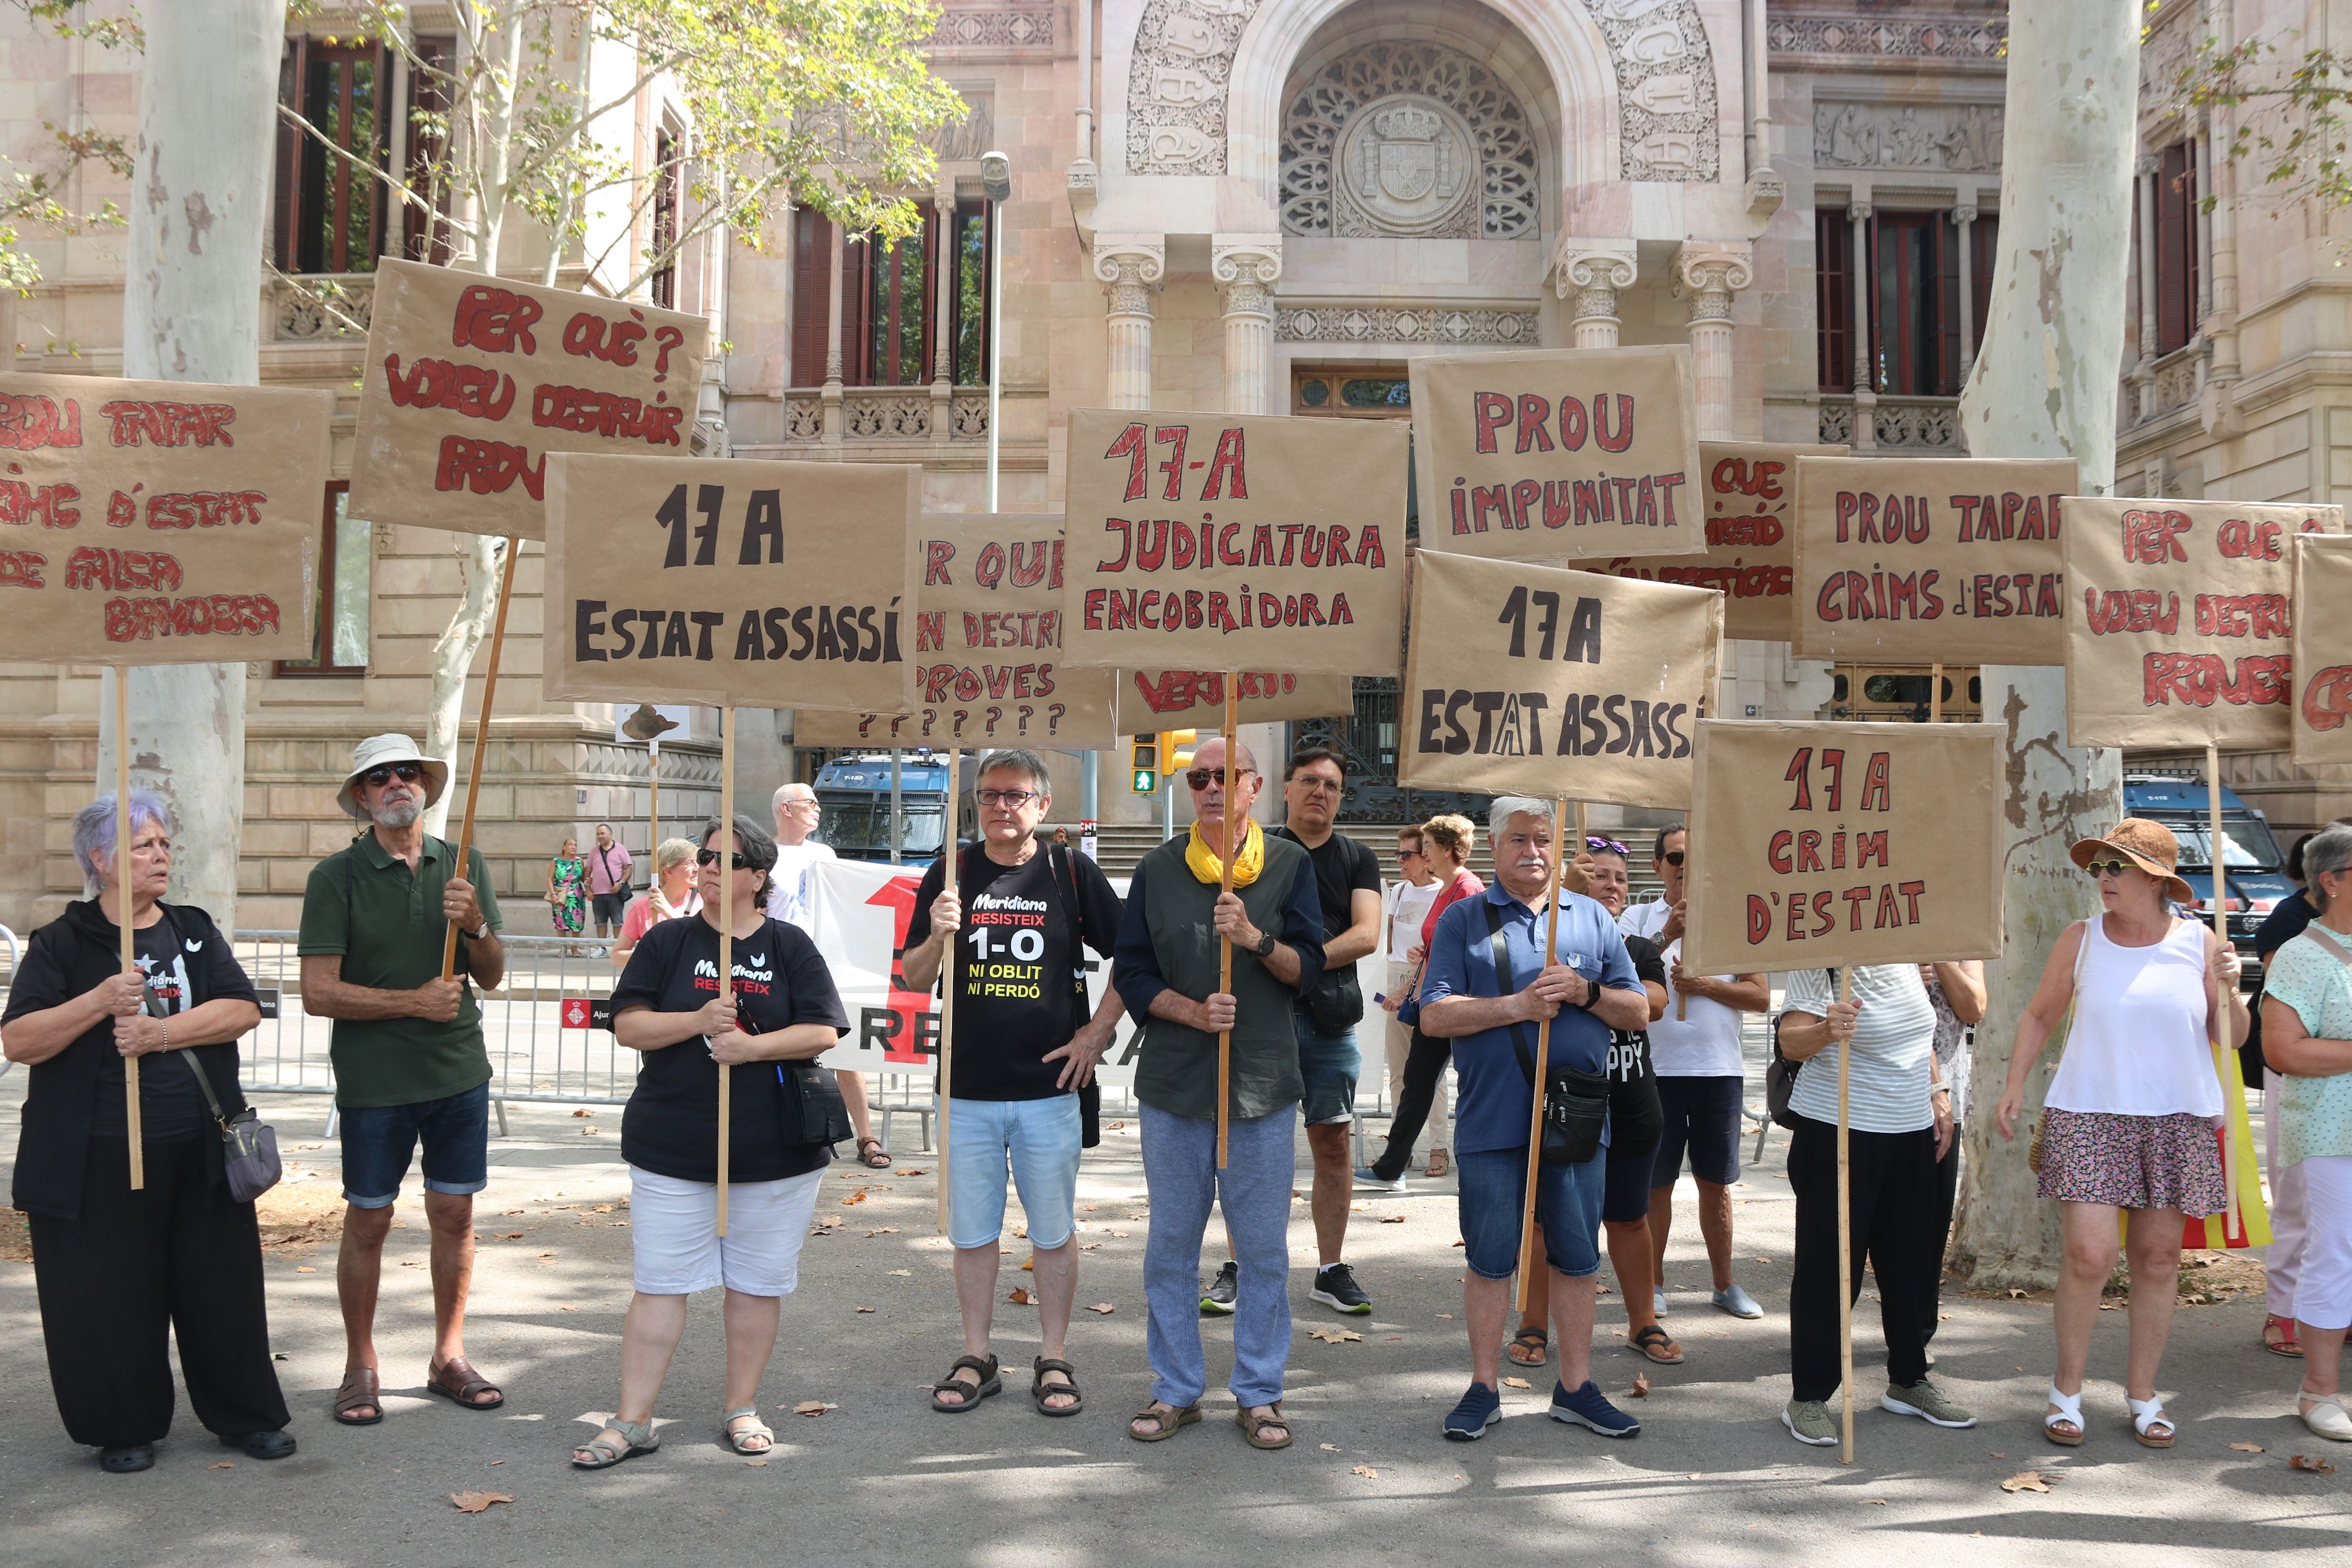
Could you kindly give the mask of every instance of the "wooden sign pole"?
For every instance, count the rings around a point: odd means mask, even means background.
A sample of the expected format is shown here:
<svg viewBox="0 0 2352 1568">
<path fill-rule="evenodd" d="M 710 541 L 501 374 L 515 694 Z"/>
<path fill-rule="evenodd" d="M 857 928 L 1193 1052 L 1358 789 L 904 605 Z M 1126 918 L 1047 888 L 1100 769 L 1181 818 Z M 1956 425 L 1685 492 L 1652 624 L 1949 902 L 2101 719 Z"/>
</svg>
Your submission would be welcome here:
<svg viewBox="0 0 2352 1568">
<path fill-rule="evenodd" d="M 950 1113 L 950 1085 L 954 1006 L 960 972 L 960 952 L 963 935 L 961 930 L 944 945 L 938 1067 L 937 1226 L 940 1236 L 950 1236 L 951 1192 L 948 1163 Z M 949 751 L 942 856 L 943 887 L 949 892 L 957 891 L 960 848 L 958 840 L 960 750 Z"/>
<path fill-rule="evenodd" d="M 489 736 L 488 726 L 499 668 L 503 638 L 520 544 L 520 538 L 511 537 L 506 541 L 506 562 L 498 598 L 490 650 L 477 725 L 477 738 L 461 821 L 461 833 L 453 875 L 463 879 L 469 867 L 478 799 Z M 458 931 L 454 921 L 446 927 L 440 977 L 445 980 L 454 979 Z"/>
<path fill-rule="evenodd" d="M 2214 934 L 2225 949 L 2230 943 L 2226 913 L 2226 860 L 2218 744 L 2209 743 L 2206 748 L 2206 772 L 2209 789 L 2210 875 L 2210 911 Z M 2235 1129 L 2226 1116 L 2221 1131 L 2227 1192 L 2223 1218 L 2224 1242 L 2231 1220 L 2237 1215 L 2242 1176 Z M 2228 999 L 2217 976 L 2212 984 L 2215 1025 L 2213 1037 L 2216 1072 L 2222 1089 L 2225 1106 L 2231 1088 L 2223 1053 L 2230 1048 Z"/>
<path fill-rule="evenodd" d="M 1849 1120 L 1850 1041 L 1839 1046 L 1836 1130 L 1838 1288 L 1842 1380 L 1842 1464 L 1853 1462 L 1853 1287 L 1852 1282 Z M 1839 969 L 1839 1002 L 1850 1004 L 1853 998 L 1853 967 L 1847 964 Z"/>
<path fill-rule="evenodd" d="M 1522 1240 L 1519 1255 L 1516 1310 L 1526 1312 L 1536 1261 L 1538 1226 L 1538 1185 L 1540 1165 L 1551 1019 L 1547 1017 L 1538 1024 L 1525 1184 Z M 1538 971 L 1549 966 L 1555 954 L 1561 872 L 1567 858 L 1557 827 L 1568 822 L 1565 800 L 1555 801 L 1555 862 L 1549 878 L 1545 921 L 1545 943 Z M 1580 842 L 1585 826 L 1583 803 L 1579 802 L 1575 820 L 1577 838 Z"/>
<path fill-rule="evenodd" d="M 1224 700 L 1223 728 L 1224 770 L 1221 893 L 1230 893 L 1237 851 L 1234 840 L 1234 808 L 1238 778 L 1237 757 L 1238 672 L 1223 671 Z M 1231 1031 L 1220 1031 L 1217 1075 L 1217 1122 L 1216 1162 L 1218 1170 L 1226 1169 L 1228 1157 L 1231 1059 Z M 1233 984 L 1233 948 L 1230 937 L 1220 937 L 1220 992 L 1230 994 Z"/>
<path fill-rule="evenodd" d="M 1707 639 L 1700 697 L 1698 717 L 1710 719 L 1716 716 L 1717 688 L 1718 654 L 1722 640 L 1723 609 L 1720 601 L 1710 608 L 1710 634 Z M 1686 1021 L 1686 997 L 1677 984 L 1675 989 L 1675 1015 L 1677 1022 Z M 1691 864 L 1689 834 L 1685 828 L 1685 904 L 1687 900 L 1688 875 Z M 1580 827 L 1578 848 L 1582 849 L 1582 833 Z"/>
<path fill-rule="evenodd" d="M 118 666 L 113 668 L 117 846 L 116 863 L 117 915 L 121 973 L 137 977 L 132 923 L 132 874 L 127 688 L 129 668 Z M 122 1058 L 126 1096 L 125 1113 L 131 1191 L 144 1190 L 143 1136 L 139 1057 Z"/>
<path fill-rule="evenodd" d="M 1943 689 L 1944 681 L 1942 662 L 1938 661 L 1932 664 L 1929 723 L 1942 723 Z"/>
<path fill-rule="evenodd" d="M 722 762 L 719 817 L 721 827 L 718 835 L 719 904 L 718 965 L 719 995 L 723 999 L 731 995 L 732 940 L 732 877 L 734 866 L 734 760 L 735 725 L 730 706 L 719 708 Z M 716 1235 L 727 1237 L 731 1140 L 731 1066 L 719 1063 L 718 1081 L 716 1195 Z"/>
</svg>

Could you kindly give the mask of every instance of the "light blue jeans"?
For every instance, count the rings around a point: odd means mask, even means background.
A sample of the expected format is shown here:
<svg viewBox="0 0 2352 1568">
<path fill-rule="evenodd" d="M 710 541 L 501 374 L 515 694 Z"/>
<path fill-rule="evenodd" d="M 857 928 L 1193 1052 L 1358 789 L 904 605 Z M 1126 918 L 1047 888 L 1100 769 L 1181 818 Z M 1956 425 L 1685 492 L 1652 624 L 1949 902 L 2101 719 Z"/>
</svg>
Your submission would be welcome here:
<svg viewBox="0 0 2352 1568">
<path fill-rule="evenodd" d="M 1082 1117 L 1076 1094 L 1034 1100 L 996 1101 L 954 1099 L 951 1103 L 947 1178 L 951 1191 L 950 1241 L 960 1250 L 996 1245 L 1003 1227 L 1008 1163 L 1027 1219 L 1028 1237 L 1035 1248 L 1049 1251 L 1067 1244 L 1073 1233 L 1076 1182 L 1081 1155 Z"/>
<path fill-rule="evenodd" d="M 1145 1255 L 1145 1279 L 1149 1309 L 1148 1346 L 1155 1399 L 1179 1410 L 1200 1400 L 1206 1384 L 1199 1307 L 1202 1246 L 1213 1204 L 1221 1205 L 1237 1252 L 1239 1289 L 1234 1324 L 1234 1364 L 1230 1388 L 1244 1410 L 1280 1400 L 1292 1327 L 1287 1295 L 1287 1229 L 1296 1164 L 1297 1106 L 1228 1124 L 1228 1168 L 1216 1170 L 1216 1121 L 1173 1114 L 1145 1104 L 1140 1112 L 1141 1144 L 1151 1215 Z"/>
</svg>

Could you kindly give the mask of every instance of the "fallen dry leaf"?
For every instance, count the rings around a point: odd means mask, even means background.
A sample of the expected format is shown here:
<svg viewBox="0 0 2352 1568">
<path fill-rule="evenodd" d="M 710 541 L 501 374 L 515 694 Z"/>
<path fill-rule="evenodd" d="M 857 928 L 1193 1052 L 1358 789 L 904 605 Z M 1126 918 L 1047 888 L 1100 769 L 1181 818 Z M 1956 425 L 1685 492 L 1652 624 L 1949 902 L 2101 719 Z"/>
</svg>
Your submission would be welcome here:
<svg viewBox="0 0 2352 1568">
<path fill-rule="evenodd" d="M 884 1226 L 866 1233 L 866 1238 L 872 1238 L 878 1236 L 898 1233 L 899 1227 L 892 1226 Z"/>
<path fill-rule="evenodd" d="M 846 1205 L 860 1204 L 866 1200 L 867 1194 L 862 1189 L 844 1196 L 838 1200 L 842 1205 Z"/>
<path fill-rule="evenodd" d="M 484 1511 L 494 1504 L 504 1503 L 510 1504 L 515 1500 L 510 1494 L 496 1493 L 469 1489 L 450 1495 L 451 1500 L 459 1511 L 477 1513 Z"/>
<path fill-rule="evenodd" d="M 585 1125 L 581 1130 L 583 1135 L 595 1135 L 599 1132 L 599 1129 L 593 1125 Z"/>
<path fill-rule="evenodd" d="M 887 1271 L 889 1275 L 904 1277 L 910 1276 L 911 1270 L 901 1268 Z"/>
<path fill-rule="evenodd" d="M 1760 1264 L 1769 1264 L 1772 1261 L 1769 1257 L 1761 1256 L 1757 1256 L 1752 1260 Z"/>
<path fill-rule="evenodd" d="M 500 1233 L 499 1239 L 521 1239 L 525 1233 L 521 1232 L 514 1232 L 512 1233 Z"/>
<path fill-rule="evenodd" d="M 868 1314 L 876 1312 L 877 1309 L 870 1307 L 859 1307 L 856 1309 L 856 1312 L 861 1314 Z"/>
<path fill-rule="evenodd" d="M 2248 1442 L 2234 1442 L 2230 1445 L 2231 1450 L 2258 1454 L 2266 1451 L 2263 1446 Z"/>
<path fill-rule="evenodd" d="M 929 1173 L 927 1168 L 907 1168 L 895 1173 L 899 1175 L 908 1177 L 923 1175 Z"/>
<path fill-rule="evenodd" d="M 1442 1312 L 1434 1315 L 1436 1319 L 1442 1320 L 1450 1321 L 1454 1318 L 1454 1314 L 1447 1312 Z"/>
<path fill-rule="evenodd" d="M 1881 1498 L 1868 1498 L 1860 1500 L 1866 1505 L 1887 1506 L 1887 1500 Z"/>
<path fill-rule="evenodd" d="M 1034 1271 L 1034 1257 L 1029 1259 L 1024 1259 L 1021 1267 L 1023 1271 Z"/>
<path fill-rule="evenodd" d="M 2322 1458 L 2314 1458 L 2298 1454 L 2290 1457 L 2289 1467 L 2292 1470 L 2313 1473 L 2335 1473 L 2336 1468 L 2333 1463 Z"/>
<path fill-rule="evenodd" d="M 1338 1344 L 1349 1342 L 1360 1342 L 1362 1338 L 1361 1334 L 1353 1331 L 1332 1330 L 1320 1327 L 1309 1329 L 1309 1337 L 1333 1344 Z"/>
<path fill-rule="evenodd" d="M 516 1210 L 501 1211 L 505 1216 L 521 1216 L 528 1211 L 518 1209 Z"/>
<path fill-rule="evenodd" d="M 1126 1123 L 1122 1121 L 1115 1121 L 1109 1124 L 1111 1130 L 1124 1130 Z"/>
<path fill-rule="evenodd" d="M 1529 1389 L 1532 1385 L 1528 1380 L 1515 1376 L 1506 1376 L 1500 1380 L 1503 1386 L 1519 1389 Z"/>
<path fill-rule="evenodd" d="M 205 1467 L 209 1469 L 225 1469 L 236 1468 L 235 1463 L 230 1461 L 220 1461 Z"/>
<path fill-rule="evenodd" d="M 1092 1305 L 1087 1310 L 1096 1313 L 1105 1315 L 1111 1315 L 1116 1310 L 1114 1304 L 1106 1302 Z"/>
<path fill-rule="evenodd" d="M 612 1204 L 599 1204 L 593 1205 L 592 1212 L 598 1214 L 608 1214 L 614 1212 L 615 1205 Z"/>
<path fill-rule="evenodd" d="M 493 1466 L 501 1465 L 506 1461 L 502 1459 L 495 1459 L 488 1462 Z"/>
<path fill-rule="evenodd" d="M 572 1312 L 577 1310 L 572 1306 L 566 1305 L 564 1306 L 560 1306 L 558 1310 L 564 1312 Z"/>
<path fill-rule="evenodd" d="M 317 1271 L 315 1268 L 308 1266 L 298 1266 L 295 1271 L 299 1274 L 312 1274 Z"/>
<path fill-rule="evenodd" d="M 576 1119 L 585 1119 L 591 1115 L 591 1110 L 584 1109 L 576 1110 L 572 1115 Z"/>
<path fill-rule="evenodd" d="M 1458 1238 L 1450 1245 L 1454 1247 L 1465 1247 L 1466 1244 L 1464 1239 Z"/>
<path fill-rule="evenodd" d="M 1407 1215 L 1401 1214 L 1381 1216 L 1381 1223 L 1387 1224 L 1402 1224 L 1406 1222 Z"/>
<path fill-rule="evenodd" d="M 1991 1451 L 1989 1456 L 1997 1459 L 2003 1459 L 2007 1457 L 2005 1453 L 2000 1451 Z"/>
<path fill-rule="evenodd" d="M 1645 1374 L 1637 1373 L 1631 1386 L 1631 1394 L 1633 1397 L 1639 1398 L 1646 1397 L 1651 1390 L 1651 1385 Z"/>
<path fill-rule="evenodd" d="M 1318 1444 L 1319 1448 L 1325 1451 L 1337 1452 L 1340 1451 L 1338 1445 L 1328 1443 Z"/>
<path fill-rule="evenodd" d="M 2000 1481 L 2000 1489 L 2006 1492 L 2032 1491 L 2047 1494 L 2051 1490 L 2046 1475 L 2039 1470 L 2025 1470 Z"/>
<path fill-rule="evenodd" d="M 1377 1469 L 1371 1467 L 1363 1465 L 1359 1465 L 1352 1468 L 1352 1473 L 1358 1476 L 1372 1479 L 1377 1479 L 1379 1473 Z"/>
<path fill-rule="evenodd" d="M 1013 1304 L 1025 1305 L 1032 1304 L 1034 1300 L 1026 1287 L 1015 1287 L 1008 1295 L 1006 1300 Z"/>
<path fill-rule="evenodd" d="M 770 1462 L 767 1458 L 752 1458 L 745 1460 L 746 1468 L 759 1468 L 767 1466 Z"/>
<path fill-rule="evenodd" d="M 1686 1478 L 1693 1480 L 1703 1479 L 1703 1472 L 1690 1472 Z"/>
<path fill-rule="evenodd" d="M 806 1400 L 791 1406 L 793 1414 L 811 1418 L 821 1416 L 824 1413 L 837 1408 L 837 1404 L 813 1400 Z"/>
<path fill-rule="evenodd" d="M 2024 1300 L 2028 1294 L 2023 1289 L 2012 1288 L 2006 1291 L 2007 1298 L 2011 1300 Z"/>
</svg>

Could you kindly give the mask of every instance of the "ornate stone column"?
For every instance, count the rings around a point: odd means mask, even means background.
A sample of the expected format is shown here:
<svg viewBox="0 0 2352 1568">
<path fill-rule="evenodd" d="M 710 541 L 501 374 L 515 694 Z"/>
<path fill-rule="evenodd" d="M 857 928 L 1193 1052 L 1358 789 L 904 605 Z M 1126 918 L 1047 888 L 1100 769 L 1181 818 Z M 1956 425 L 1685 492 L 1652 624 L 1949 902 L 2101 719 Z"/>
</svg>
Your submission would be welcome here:
<svg viewBox="0 0 2352 1568">
<path fill-rule="evenodd" d="M 2161 166 L 2156 154 L 2143 153 L 2137 161 L 2138 207 L 2137 240 L 2139 287 L 2138 311 L 2138 373 L 2144 384 L 2158 351 L 2158 302 L 2157 283 L 2158 180 Z"/>
<path fill-rule="evenodd" d="M 1678 289 L 1686 297 L 1699 435 L 1706 439 L 1733 438 L 1734 373 L 1732 296 L 1753 282 L 1752 244 L 1745 241 L 1686 241 L 1677 252 L 1675 272 Z"/>
<path fill-rule="evenodd" d="M 1638 275 L 1635 242 L 1629 239 L 1570 239 L 1562 241 L 1554 274 L 1557 297 L 1571 302 L 1572 346 L 1579 348 L 1606 348 L 1619 346 L 1619 326 L 1616 304 L 1618 291 L 1633 286 Z"/>
<path fill-rule="evenodd" d="M 937 189 L 934 197 L 933 265 L 937 284 L 934 313 L 933 378 L 930 389 L 930 437 L 933 442 L 944 445 L 951 435 L 951 388 L 954 371 L 954 345 L 951 335 L 957 255 L 954 193 L 950 184 Z"/>
<path fill-rule="evenodd" d="M 1855 455 L 1875 452 L 1874 415 L 1876 401 L 1870 348 L 1870 288 L 1873 279 L 1869 263 L 1869 221 L 1874 208 L 1868 195 L 1858 191 L 1850 201 L 1851 245 L 1850 287 L 1852 311 L 1853 413 L 1850 444 Z"/>
<path fill-rule="evenodd" d="M 844 232 L 839 222 L 828 220 L 829 250 L 826 359 L 821 406 L 822 441 L 827 445 L 840 445 L 843 433 L 843 385 L 844 382 L 843 304 L 845 250 Z"/>
<path fill-rule="evenodd" d="M 1223 410 L 1234 414 L 1275 413 L 1270 384 L 1274 319 L 1273 287 L 1282 268 L 1281 237 L 1278 234 L 1213 235 L 1212 274 L 1223 299 Z"/>
<path fill-rule="evenodd" d="M 1165 238 L 1164 235 L 1099 234 L 1093 250 L 1093 271 L 1107 298 L 1107 401 L 1111 408 L 1150 408 L 1152 384 L 1152 296 L 1161 286 L 1165 272 Z"/>
<path fill-rule="evenodd" d="M 1964 383 L 1973 363 L 1979 323 L 1974 321 L 1973 226 L 1980 213 L 1972 200 L 1954 206 L 1951 217 L 1958 236 L 1958 310 L 1960 378 Z"/>
</svg>

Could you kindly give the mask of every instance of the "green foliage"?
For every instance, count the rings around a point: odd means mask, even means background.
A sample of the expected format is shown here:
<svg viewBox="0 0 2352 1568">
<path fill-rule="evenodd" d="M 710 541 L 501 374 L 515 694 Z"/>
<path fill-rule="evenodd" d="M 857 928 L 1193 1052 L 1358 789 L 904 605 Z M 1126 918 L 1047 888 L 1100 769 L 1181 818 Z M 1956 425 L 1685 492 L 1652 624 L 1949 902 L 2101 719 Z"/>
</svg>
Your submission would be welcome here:
<svg viewBox="0 0 2352 1568">
<path fill-rule="evenodd" d="M 127 181 L 132 171 L 132 155 L 124 138 L 64 128 L 45 121 L 47 167 L 26 167 L 11 158 L 0 184 L 0 285 L 27 296 L 42 279 L 39 265 L 24 247 L 27 228 L 70 236 L 94 228 L 121 228 L 127 220 L 116 203 L 106 199 L 95 210 L 79 208 L 66 200 L 74 174 L 85 163 L 95 163 Z M 60 37 L 79 37 L 107 47 L 139 48 L 143 38 L 134 17 L 88 19 L 77 0 L 7 0 Z"/>
<path fill-rule="evenodd" d="M 2352 110 L 2352 55 L 2322 47 L 2293 58 L 2261 37 L 2250 37 L 2227 48 L 2212 37 L 2205 39 L 2172 84 L 2195 108 L 2225 110 L 2226 137 L 2216 135 L 2217 153 L 2260 171 L 2264 184 L 2284 196 L 2313 197 L 2328 205 L 2352 205 L 2352 124 L 2347 124 L 2347 110 Z M 2201 193 L 2201 206 L 2210 212 L 2217 201 L 2217 192 Z"/>
</svg>

